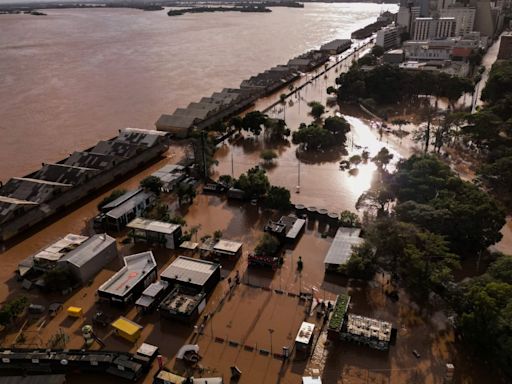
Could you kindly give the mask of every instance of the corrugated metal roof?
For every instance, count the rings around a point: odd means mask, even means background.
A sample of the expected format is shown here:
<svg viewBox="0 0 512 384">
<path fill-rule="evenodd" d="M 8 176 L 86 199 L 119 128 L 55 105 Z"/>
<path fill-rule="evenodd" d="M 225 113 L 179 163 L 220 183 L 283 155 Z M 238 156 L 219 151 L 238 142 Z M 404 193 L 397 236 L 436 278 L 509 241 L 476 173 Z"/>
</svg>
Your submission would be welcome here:
<svg viewBox="0 0 512 384">
<path fill-rule="evenodd" d="M 220 266 L 218 264 L 208 261 L 179 256 L 171 265 L 162 272 L 160 276 L 163 278 L 171 279 L 198 285 L 204 285 Z"/>
<path fill-rule="evenodd" d="M 356 228 L 339 228 L 324 261 L 324 264 L 328 264 L 341 265 L 347 262 L 350 257 L 352 253 L 352 246 L 360 244 L 365 240 L 359 237 L 360 233 L 360 229 Z"/>
<path fill-rule="evenodd" d="M 67 261 L 72 264 L 76 265 L 78 267 L 82 266 L 95 257 L 108 247 L 116 243 L 115 239 L 106 234 L 96 234 L 84 242 L 78 247 L 64 256 L 62 259 Z"/>
<path fill-rule="evenodd" d="M 180 225 L 147 219 L 141 218 L 136 218 L 126 225 L 128 228 L 137 229 L 153 232 L 165 234 L 171 234 L 180 228 Z"/>
</svg>

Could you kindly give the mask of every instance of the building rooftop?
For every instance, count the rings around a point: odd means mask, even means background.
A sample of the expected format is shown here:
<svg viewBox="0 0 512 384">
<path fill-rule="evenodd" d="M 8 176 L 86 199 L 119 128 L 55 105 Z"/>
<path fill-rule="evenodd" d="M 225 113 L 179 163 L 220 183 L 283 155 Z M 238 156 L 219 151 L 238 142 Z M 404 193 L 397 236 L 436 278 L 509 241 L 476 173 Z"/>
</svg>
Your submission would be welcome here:
<svg viewBox="0 0 512 384">
<path fill-rule="evenodd" d="M 361 244 L 364 240 L 360 237 L 359 237 L 361 230 L 357 228 L 339 228 L 328 252 L 323 262 L 326 264 L 342 265 L 348 261 L 352 253 L 352 246 Z"/>
<path fill-rule="evenodd" d="M 204 285 L 220 266 L 219 264 L 203 260 L 190 258 L 183 256 L 179 256 L 171 263 L 172 264 L 161 273 L 160 277 L 201 286 Z"/>
<path fill-rule="evenodd" d="M 74 152 L 74 153 L 65 160 L 64 160 L 63 164 L 72 166 L 83 167 L 91 169 L 106 170 L 114 167 L 117 161 L 121 161 L 121 158 L 115 157 L 117 156 L 98 154 L 100 153 L 82 152 Z"/>
<path fill-rule="evenodd" d="M 296 343 L 306 344 L 306 346 L 310 342 L 315 326 L 314 324 L 307 322 L 302 322 L 301 326 L 295 340 Z"/>
<path fill-rule="evenodd" d="M 141 188 L 134 190 L 125 192 L 125 193 L 109 203 L 103 206 L 102 209 L 103 211 L 107 211 L 117 207 L 119 206 L 141 192 L 143 190 Z"/>
<path fill-rule="evenodd" d="M 78 167 L 62 164 L 44 164 L 41 169 L 30 175 L 31 178 L 54 182 L 66 184 L 77 185 L 81 184 L 88 180 L 91 177 L 98 173 L 98 170 L 90 168 Z"/>
<path fill-rule="evenodd" d="M 57 261 L 77 248 L 82 244 L 88 240 L 88 237 L 73 234 L 69 234 L 35 254 L 33 256 L 33 260 Z"/>
<path fill-rule="evenodd" d="M 113 328 L 114 328 L 121 331 L 126 334 L 130 335 L 134 335 L 138 332 L 143 328 L 142 326 L 122 316 L 121 316 L 111 324 Z"/>
<path fill-rule="evenodd" d="M 169 284 L 165 281 L 159 280 L 149 285 L 143 292 L 141 296 L 135 303 L 135 305 L 143 307 L 149 307 L 154 301 L 157 295 L 161 292 L 167 289 Z"/>
<path fill-rule="evenodd" d="M 305 226 L 306 222 L 304 219 L 300 219 L 292 216 L 289 216 L 281 218 L 281 221 L 285 224 L 287 229 L 286 236 L 289 239 L 295 239 L 299 234 L 303 228 Z"/>
<path fill-rule="evenodd" d="M 76 248 L 65 255 L 62 259 L 78 267 L 82 266 L 95 257 L 105 249 L 111 245 L 116 243 L 115 239 L 106 234 L 96 234 L 83 242 Z"/>
<path fill-rule="evenodd" d="M 354 335 L 362 336 L 366 338 L 373 338 L 382 341 L 389 342 L 391 338 L 392 327 L 391 323 L 375 319 L 353 314 L 348 314 L 348 319 L 346 325 L 347 332 Z"/>
<path fill-rule="evenodd" d="M 181 115 L 172 114 L 174 115 L 162 114 L 155 124 L 157 128 L 168 128 L 187 129 L 191 128 L 200 121 L 196 116 L 186 115 Z"/>
<path fill-rule="evenodd" d="M 176 315 L 187 315 L 192 313 L 205 297 L 207 295 L 203 292 L 197 293 L 192 293 L 185 290 L 179 287 L 177 287 L 164 298 L 159 306 L 160 310 L 166 311 Z"/>
<path fill-rule="evenodd" d="M 144 252 L 124 257 L 124 267 L 122 268 L 103 284 L 99 287 L 99 291 L 118 296 L 123 296 L 131 290 L 147 273 L 156 268 L 156 262 L 151 251 Z"/>
<path fill-rule="evenodd" d="M 19 201 L 30 201 L 38 203 L 42 203 L 52 199 L 61 191 L 65 190 L 73 186 L 72 185 L 39 180 L 28 178 L 12 178 L 0 188 L 0 195 L 18 200 Z"/>
<path fill-rule="evenodd" d="M 324 44 L 320 47 L 320 50 L 323 51 L 337 50 L 346 47 L 350 47 L 352 43 L 352 41 L 348 39 L 336 39 L 334 40 Z"/>
<path fill-rule="evenodd" d="M 116 207 L 108 211 L 106 214 L 109 217 L 117 220 L 118 219 L 128 212 L 132 211 L 136 206 L 142 202 L 147 199 L 151 199 L 154 195 L 150 192 L 147 192 L 143 190 L 138 190 L 138 193 L 133 195 L 128 199 Z M 104 206 L 102 210 L 106 209 Z"/>
<path fill-rule="evenodd" d="M 106 155 L 111 155 L 123 158 L 130 158 L 135 156 L 143 147 L 137 144 L 133 144 L 129 142 L 120 141 L 114 140 L 108 141 L 101 141 L 97 143 L 95 147 L 90 152 L 95 153 Z"/>
<path fill-rule="evenodd" d="M 180 225 L 147 219 L 141 218 L 135 218 L 135 219 L 126 225 L 127 227 L 133 229 L 137 229 L 165 234 L 171 234 L 180 228 Z"/>
<path fill-rule="evenodd" d="M 151 147 L 157 144 L 162 138 L 167 136 L 167 133 L 159 131 L 136 128 L 124 128 L 119 131 L 119 136 L 114 140 L 126 142 L 138 145 L 143 145 L 147 147 Z"/>
<path fill-rule="evenodd" d="M 240 250 L 243 245 L 243 243 L 221 239 L 213 246 L 213 251 L 222 253 L 235 254 Z"/>
</svg>

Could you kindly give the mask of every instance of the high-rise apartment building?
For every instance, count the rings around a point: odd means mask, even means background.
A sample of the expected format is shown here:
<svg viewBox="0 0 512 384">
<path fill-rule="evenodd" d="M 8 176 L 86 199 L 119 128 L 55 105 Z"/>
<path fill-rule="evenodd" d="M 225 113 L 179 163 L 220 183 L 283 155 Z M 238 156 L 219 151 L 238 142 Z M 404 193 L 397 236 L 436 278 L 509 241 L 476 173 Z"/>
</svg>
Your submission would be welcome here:
<svg viewBox="0 0 512 384">
<path fill-rule="evenodd" d="M 442 17 L 440 18 L 416 18 L 414 25 L 414 29 L 413 40 L 424 41 L 434 39 L 442 39 L 455 36 L 455 26 L 456 28 L 455 18 L 451 17 Z"/>
<path fill-rule="evenodd" d="M 472 7 L 448 7 L 440 10 L 440 15 L 445 18 L 450 17 L 454 18 L 456 23 L 455 32 L 455 36 L 462 36 L 469 33 L 473 31 L 474 26 L 475 22 L 476 9 Z"/>
</svg>

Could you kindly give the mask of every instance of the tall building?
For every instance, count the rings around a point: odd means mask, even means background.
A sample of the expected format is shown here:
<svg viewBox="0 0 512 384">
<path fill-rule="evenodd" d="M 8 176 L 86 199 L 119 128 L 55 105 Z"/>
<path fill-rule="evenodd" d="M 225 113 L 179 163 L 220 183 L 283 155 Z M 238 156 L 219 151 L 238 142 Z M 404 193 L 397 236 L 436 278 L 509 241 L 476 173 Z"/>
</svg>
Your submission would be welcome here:
<svg viewBox="0 0 512 384">
<path fill-rule="evenodd" d="M 395 48 L 399 46 L 401 41 L 400 36 L 403 30 L 403 27 L 393 25 L 383 28 L 377 32 L 376 37 L 376 45 L 380 46 L 386 50 L 386 51 Z"/>
<path fill-rule="evenodd" d="M 483 35 L 490 37 L 494 36 L 495 28 L 491 7 L 489 0 L 471 0 L 470 4 L 476 8 L 474 30 L 479 32 Z"/>
<path fill-rule="evenodd" d="M 455 30 L 455 36 L 462 36 L 469 33 L 473 31 L 474 26 L 475 22 L 476 9 L 471 7 L 452 7 L 446 8 L 440 10 L 441 17 L 454 17 L 456 25 Z"/>
<path fill-rule="evenodd" d="M 434 39 L 442 39 L 455 36 L 455 19 L 452 17 L 448 17 L 444 18 L 416 18 L 415 23 L 414 29 L 413 40 L 420 41 L 424 41 Z"/>
<path fill-rule="evenodd" d="M 408 3 L 410 4 L 403 6 L 402 4 L 400 7 L 397 16 L 397 25 L 403 27 L 406 31 L 412 35 L 414 30 L 414 23 L 416 18 L 420 16 L 420 6 L 413 6 L 412 2 Z"/>
</svg>

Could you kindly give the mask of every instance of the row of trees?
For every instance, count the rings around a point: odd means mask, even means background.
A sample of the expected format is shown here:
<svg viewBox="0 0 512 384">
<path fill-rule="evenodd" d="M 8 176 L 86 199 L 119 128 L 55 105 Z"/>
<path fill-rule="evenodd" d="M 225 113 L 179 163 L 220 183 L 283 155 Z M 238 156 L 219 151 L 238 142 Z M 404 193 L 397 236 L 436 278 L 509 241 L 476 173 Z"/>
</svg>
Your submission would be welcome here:
<svg viewBox="0 0 512 384">
<path fill-rule="evenodd" d="M 290 134 L 290 130 L 288 129 L 284 120 L 275 118 L 271 118 L 267 115 L 259 111 L 251 111 L 242 117 L 236 116 L 231 119 L 229 124 L 237 130 L 243 130 L 251 133 L 256 136 L 259 136 L 264 129 L 264 136 L 266 140 L 275 141 L 286 139 Z"/>
<path fill-rule="evenodd" d="M 408 71 L 389 65 L 378 66 L 368 71 L 364 71 L 356 64 L 347 72 L 340 75 L 336 80 L 338 86 L 338 100 L 343 101 L 355 101 L 362 99 L 371 98 L 381 104 L 391 104 L 401 101 L 408 101 L 416 99 L 420 95 L 426 95 L 438 97 L 444 97 L 453 102 L 457 101 L 464 93 L 473 91 L 473 84 L 470 80 L 442 73 L 423 71 Z"/>
</svg>

